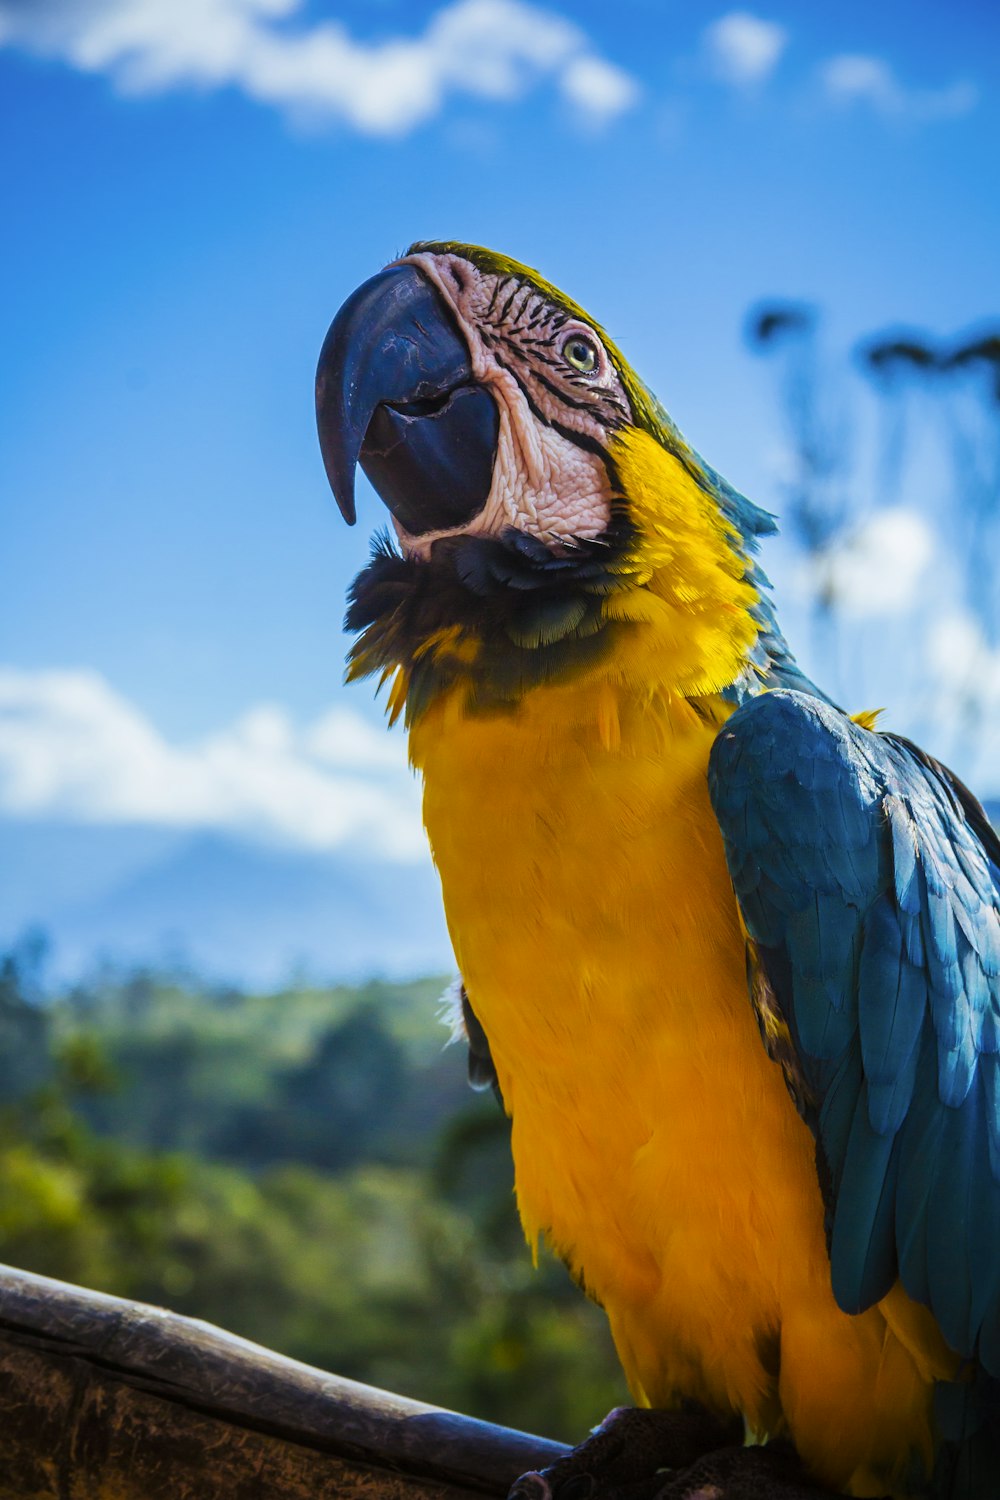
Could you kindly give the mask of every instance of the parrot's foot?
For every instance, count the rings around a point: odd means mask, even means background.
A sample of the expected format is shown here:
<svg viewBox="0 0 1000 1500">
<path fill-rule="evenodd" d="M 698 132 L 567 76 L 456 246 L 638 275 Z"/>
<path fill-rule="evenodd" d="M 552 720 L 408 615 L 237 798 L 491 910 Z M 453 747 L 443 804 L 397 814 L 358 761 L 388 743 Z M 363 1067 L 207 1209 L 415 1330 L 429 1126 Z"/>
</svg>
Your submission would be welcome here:
<svg viewBox="0 0 1000 1500">
<path fill-rule="evenodd" d="M 742 1446 L 742 1424 L 738 1421 L 728 1424 L 693 1403 L 673 1412 L 625 1408 L 615 1409 L 583 1444 L 545 1470 L 523 1475 L 513 1486 L 507 1500 L 824 1500 L 836 1500 L 832 1492 L 810 1481 L 792 1444 L 779 1439 L 763 1446 Z"/>
<path fill-rule="evenodd" d="M 725 1421 L 694 1402 L 685 1402 L 678 1410 L 661 1410 L 623 1407 L 614 1409 L 584 1442 L 546 1469 L 521 1476 L 512 1487 L 507 1500 L 602 1500 L 606 1497 L 651 1497 L 663 1482 L 662 1469 L 684 1470 L 704 1455 L 742 1440 L 742 1421 L 738 1418 Z"/>
</svg>

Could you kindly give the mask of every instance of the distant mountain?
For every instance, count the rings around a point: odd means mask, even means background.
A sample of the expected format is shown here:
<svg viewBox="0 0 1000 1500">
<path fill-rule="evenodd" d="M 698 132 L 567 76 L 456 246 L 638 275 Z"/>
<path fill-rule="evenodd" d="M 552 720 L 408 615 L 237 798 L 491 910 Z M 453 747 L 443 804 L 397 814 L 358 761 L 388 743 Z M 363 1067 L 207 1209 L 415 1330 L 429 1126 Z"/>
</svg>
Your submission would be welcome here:
<svg viewBox="0 0 1000 1500">
<path fill-rule="evenodd" d="M 52 941 L 51 970 L 56 978 L 72 979 L 105 958 L 115 963 L 184 962 L 219 980 L 258 985 L 281 984 L 295 969 L 323 979 L 353 979 L 376 975 L 404 977 L 453 969 L 436 876 L 430 864 L 396 865 L 347 856 L 306 853 L 216 834 L 190 834 L 159 830 L 3 821 L 0 825 L 0 944 L 10 943 L 30 925 L 43 928 Z"/>
</svg>

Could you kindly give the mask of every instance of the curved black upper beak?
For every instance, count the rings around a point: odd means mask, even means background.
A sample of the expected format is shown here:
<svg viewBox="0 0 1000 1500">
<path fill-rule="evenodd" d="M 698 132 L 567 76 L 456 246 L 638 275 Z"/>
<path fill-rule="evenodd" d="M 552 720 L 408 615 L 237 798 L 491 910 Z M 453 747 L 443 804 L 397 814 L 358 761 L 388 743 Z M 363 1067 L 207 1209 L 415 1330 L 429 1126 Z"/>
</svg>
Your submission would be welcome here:
<svg viewBox="0 0 1000 1500">
<path fill-rule="evenodd" d="M 445 299 L 416 266 L 389 267 L 360 286 L 339 310 L 324 341 L 317 370 L 316 399 L 319 440 L 328 478 L 345 521 L 355 523 L 354 477 L 357 461 L 394 516 L 411 535 L 463 525 L 483 508 L 491 488 L 499 425 L 498 408 L 488 391 L 474 381 L 467 344 Z"/>
</svg>

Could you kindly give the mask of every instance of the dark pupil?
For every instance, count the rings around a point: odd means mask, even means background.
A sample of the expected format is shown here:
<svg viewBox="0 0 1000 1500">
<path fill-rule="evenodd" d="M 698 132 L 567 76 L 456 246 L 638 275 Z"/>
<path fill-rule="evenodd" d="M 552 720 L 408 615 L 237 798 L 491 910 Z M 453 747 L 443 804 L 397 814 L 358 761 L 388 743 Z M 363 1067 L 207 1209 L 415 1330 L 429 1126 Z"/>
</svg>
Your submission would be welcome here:
<svg viewBox="0 0 1000 1500">
<path fill-rule="evenodd" d="M 570 347 L 571 358 L 580 363 L 584 363 L 588 361 L 590 357 L 590 349 L 586 344 L 581 341 L 574 341 Z"/>
</svg>

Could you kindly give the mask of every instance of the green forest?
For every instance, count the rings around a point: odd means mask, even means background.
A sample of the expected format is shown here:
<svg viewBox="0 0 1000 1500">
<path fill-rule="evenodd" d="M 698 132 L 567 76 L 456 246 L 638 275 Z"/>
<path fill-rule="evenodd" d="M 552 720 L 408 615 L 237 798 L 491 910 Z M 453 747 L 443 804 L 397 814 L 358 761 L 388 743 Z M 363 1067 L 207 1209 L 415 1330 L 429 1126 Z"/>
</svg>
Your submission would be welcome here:
<svg viewBox="0 0 1000 1500">
<path fill-rule="evenodd" d="M 0 1259 L 13 1265 L 199 1317 L 330 1371 L 506 1424 L 573 1441 L 625 1395 L 602 1314 L 581 1295 L 560 1265 L 544 1255 L 534 1268 L 514 1208 L 507 1122 L 494 1097 L 468 1089 L 464 1046 L 449 1045 L 438 1004 L 446 979 L 323 988 L 295 985 L 267 995 L 211 986 L 186 973 L 106 971 L 66 992 L 47 993 L 30 943 L 0 960 Z"/>
</svg>

